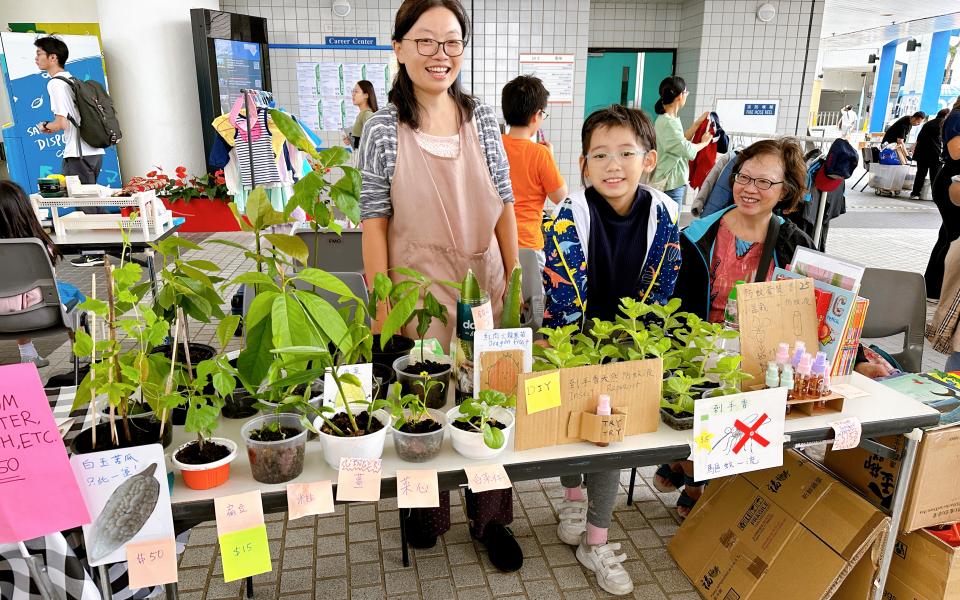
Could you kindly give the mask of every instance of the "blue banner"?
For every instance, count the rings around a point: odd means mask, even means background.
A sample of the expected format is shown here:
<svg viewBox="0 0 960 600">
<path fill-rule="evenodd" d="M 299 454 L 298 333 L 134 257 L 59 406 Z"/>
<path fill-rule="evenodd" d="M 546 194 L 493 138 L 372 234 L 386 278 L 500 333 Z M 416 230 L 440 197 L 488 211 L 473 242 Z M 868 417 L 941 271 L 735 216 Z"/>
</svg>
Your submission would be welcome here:
<svg viewBox="0 0 960 600">
<path fill-rule="evenodd" d="M 326 36 L 325 41 L 326 45 L 333 46 L 376 46 L 377 42 L 376 37 L 335 36 Z"/>
</svg>

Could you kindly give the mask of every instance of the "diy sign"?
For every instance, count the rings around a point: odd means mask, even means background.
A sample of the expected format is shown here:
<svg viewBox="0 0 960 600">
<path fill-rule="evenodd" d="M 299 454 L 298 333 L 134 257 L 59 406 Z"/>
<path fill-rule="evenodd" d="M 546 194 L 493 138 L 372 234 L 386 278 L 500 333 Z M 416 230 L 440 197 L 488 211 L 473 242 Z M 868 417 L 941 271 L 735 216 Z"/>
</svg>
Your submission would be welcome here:
<svg viewBox="0 0 960 600">
<path fill-rule="evenodd" d="M 778 343 L 784 342 L 793 346 L 796 340 L 802 340 L 808 349 L 818 348 L 818 327 L 813 280 L 809 278 L 744 284 L 737 285 L 737 302 L 740 332 L 741 353 L 743 357 L 743 370 L 752 375 L 754 383 L 762 382 L 767 362 L 774 359 Z"/>
<path fill-rule="evenodd" d="M 68 460 L 66 451 L 36 369 L 32 363 L 0 366 L 0 543 L 23 541 L 90 522 L 90 517 Z"/>
<path fill-rule="evenodd" d="M 527 414 L 531 414 L 561 406 L 560 371 L 553 371 L 544 374 L 524 379 L 523 385 L 526 402 Z"/>
<path fill-rule="evenodd" d="M 309 483 L 293 483 L 287 485 L 288 517 L 290 521 L 307 516 L 334 513 L 334 504 L 331 480 Z"/>
<path fill-rule="evenodd" d="M 695 405 L 693 433 L 694 439 L 694 450 L 692 454 L 694 465 L 694 479 L 700 481 L 779 466 L 783 460 L 784 419 L 786 408 L 787 387 L 781 387 L 698 400 Z"/>
<path fill-rule="evenodd" d="M 263 515 L 261 490 L 254 491 L 214 499 L 217 530 L 225 581 L 227 582 L 268 572 L 272 570 L 270 553 Z"/>
<path fill-rule="evenodd" d="M 94 522 L 83 526 L 90 566 L 126 561 L 125 545 L 129 543 L 175 537 L 163 448 L 160 443 L 72 456 L 70 461 L 84 501 Z"/>
<path fill-rule="evenodd" d="M 397 470 L 396 475 L 398 508 L 432 508 L 440 506 L 438 480 L 436 470 Z"/>
<path fill-rule="evenodd" d="M 523 375 L 520 379 L 516 413 L 516 430 L 514 446 L 517 451 L 554 445 L 581 442 L 582 438 L 572 434 L 569 425 L 571 418 L 579 421 L 583 412 L 595 413 L 599 394 L 608 394 L 611 399 L 611 406 L 620 410 L 627 415 L 625 436 L 656 431 L 659 424 L 658 410 L 660 401 L 663 369 L 660 357 L 644 360 L 619 362 L 606 365 L 579 367 L 559 370 L 560 387 L 561 405 L 530 414 L 525 383 L 551 372 L 540 372 Z"/>
<path fill-rule="evenodd" d="M 380 497 L 380 487 L 382 472 L 382 466 L 381 459 L 373 459 L 351 458 L 341 457 L 339 465 L 337 495 L 337 501 L 378 501 Z"/>
</svg>

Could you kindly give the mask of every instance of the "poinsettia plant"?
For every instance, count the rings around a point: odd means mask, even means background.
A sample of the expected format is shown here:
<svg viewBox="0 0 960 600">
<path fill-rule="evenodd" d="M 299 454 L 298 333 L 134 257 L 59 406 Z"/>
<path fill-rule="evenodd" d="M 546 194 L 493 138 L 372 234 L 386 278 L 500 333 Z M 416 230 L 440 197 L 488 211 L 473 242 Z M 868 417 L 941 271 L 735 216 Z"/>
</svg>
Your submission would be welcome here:
<svg viewBox="0 0 960 600">
<path fill-rule="evenodd" d="M 175 170 L 173 176 L 167 175 L 160 166 L 144 175 L 132 178 L 128 184 L 114 195 L 121 196 L 129 196 L 136 192 L 143 192 L 149 190 L 156 190 L 157 196 L 172 202 L 182 200 L 185 204 L 194 199 L 214 199 L 227 202 L 231 200 L 225 181 L 223 170 L 198 176 L 190 176 L 185 166 L 178 166 Z"/>
</svg>

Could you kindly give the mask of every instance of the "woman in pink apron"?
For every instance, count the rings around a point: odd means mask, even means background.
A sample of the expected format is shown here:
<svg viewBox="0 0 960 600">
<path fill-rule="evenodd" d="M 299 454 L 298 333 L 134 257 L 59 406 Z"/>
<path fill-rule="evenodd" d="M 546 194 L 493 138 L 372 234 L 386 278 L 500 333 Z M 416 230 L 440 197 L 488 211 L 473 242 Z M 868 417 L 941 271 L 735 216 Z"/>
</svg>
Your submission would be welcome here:
<svg viewBox="0 0 960 600">
<path fill-rule="evenodd" d="M 466 12 L 458 0 L 405 0 L 397 12 L 392 43 L 400 66 L 386 106 L 367 121 L 359 150 L 358 167 L 362 173 L 361 209 L 363 257 L 367 280 L 371 285 L 377 273 L 389 273 L 395 267 L 410 267 L 433 279 L 459 281 L 471 268 L 492 299 L 495 321 L 499 321 L 507 273 L 518 260 L 517 234 L 508 164 L 494 111 L 463 91 L 457 81 L 471 27 Z M 523 554 L 507 526 L 512 520 L 512 494 L 510 489 L 477 494 L 467 493 L 467 510 L 472 535 L 486 544 L 493 564 L 506 571 L 520 569 Z M 414 510 L 405 518 L 410 545 L 430 548 L 449 527 L 449 493 L 443 492 L 440 509 Z M 449 345 L 455 325 L 457 291 L 439 286 L 432 290 L 452 315 L 446 326 L 436 321 L 427 335 Z"/>
</svg>

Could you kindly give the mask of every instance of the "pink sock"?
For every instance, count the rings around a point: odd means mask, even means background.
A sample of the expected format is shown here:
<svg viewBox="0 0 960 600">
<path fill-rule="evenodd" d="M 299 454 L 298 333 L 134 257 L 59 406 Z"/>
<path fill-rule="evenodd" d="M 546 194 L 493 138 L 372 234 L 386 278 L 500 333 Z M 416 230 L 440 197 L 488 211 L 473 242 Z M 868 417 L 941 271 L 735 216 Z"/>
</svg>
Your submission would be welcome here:
<svg viewBox="0 0 960 600">
<path fill-rule="evenodd" d="M 587 522 L 586 535 L 586 543 L 589 545 L 599 545 L 606 544 L 608 540 L 608 528 L 603 528 L 597 527 Z"/>
<path fill-rule="evenodd" d="M 580 501 L 584 500 L 583 489 L 579 486 L 571 488 L 564 488 L 564 499 L 570 501 Z"/>
</svg>

